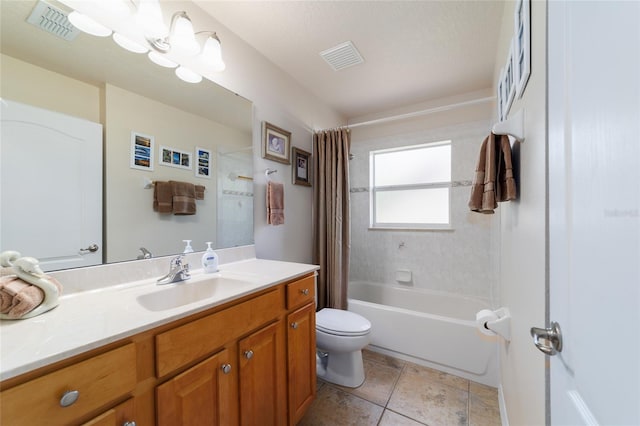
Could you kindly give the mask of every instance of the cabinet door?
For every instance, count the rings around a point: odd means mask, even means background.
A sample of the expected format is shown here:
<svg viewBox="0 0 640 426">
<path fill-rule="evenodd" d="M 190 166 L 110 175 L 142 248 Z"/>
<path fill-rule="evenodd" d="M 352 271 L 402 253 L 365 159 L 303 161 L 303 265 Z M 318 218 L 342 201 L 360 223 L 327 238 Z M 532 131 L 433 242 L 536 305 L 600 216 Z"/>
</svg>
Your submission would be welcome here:
<svg viewBox="0 0 640 426">
<path fill-rule="evenodd" d="M 284 334 L 282 320 L 263 328 L 239 342 L 240 372 L 240 417 L 242 425 L 280 426 L 286 423 L 286 366 Z"/>
<path fill-rule="evenodd" d="M 128 399 L 128 400 L 85 423 L 81 426 L 119 426 L 135 424 L 133 399 Z"/>
<path fill-rule="evenodd" d="M 191 425 L 195 426 L 214 425 L 229 425 L 237 422 L 237 400 L 234 383 L 234 375 L 233 366 L 229 359 L 229 351 L 225 349 L 156 388 L 157 422 L 159 426 Z"/>
<path fill-rule="evenodd" d="M 294 425 L 300 420 L 315 397 L 316 391 L 316 362 L 315 307 L 313 303 L 305 306 L 288 315 L 287 322 L 288 375 L 289 397 L 289 424 Z"/>
</svg>

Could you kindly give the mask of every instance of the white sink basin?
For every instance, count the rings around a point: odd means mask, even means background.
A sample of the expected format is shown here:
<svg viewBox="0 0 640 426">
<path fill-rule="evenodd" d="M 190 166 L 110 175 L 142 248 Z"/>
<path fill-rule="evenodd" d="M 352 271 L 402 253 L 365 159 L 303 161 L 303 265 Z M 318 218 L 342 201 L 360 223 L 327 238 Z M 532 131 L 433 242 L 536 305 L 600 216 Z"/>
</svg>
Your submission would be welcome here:
<svg viewBox="0 0 640 426">
<path fill-rule="evenodd" d="M 213 298 L 222 300 L 249 289 L 255 285 L 250 282 L 227 277 L 218 276 L 205 279 L 206 280 L 187 281 L 159 286 L 152 292 L 137 296 L 136 300 L 144 308 L 151 311 L 162 311 Z"/>
</svg>

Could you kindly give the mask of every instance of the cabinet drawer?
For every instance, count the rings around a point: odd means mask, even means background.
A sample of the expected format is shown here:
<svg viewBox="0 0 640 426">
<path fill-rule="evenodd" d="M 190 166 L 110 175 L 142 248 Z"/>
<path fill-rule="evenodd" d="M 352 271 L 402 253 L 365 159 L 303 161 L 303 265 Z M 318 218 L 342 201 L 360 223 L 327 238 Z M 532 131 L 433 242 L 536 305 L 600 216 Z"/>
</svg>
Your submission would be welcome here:
<svg viewBox="0 0 640 426">
<path fill-rule="evenodd" d="M 309 302 L 314 301 L 316 285 L 315 276 L 310 276 L 291 283 L 287 285 L 287 309 L 291 309 Z"/>
<path fill-rule="evenodd" d="M 1 424 L 14 425 L 60 424 L 73 423 L 83 416 L 132 391 L 136 384 L 137 378 L 135 344 L 129 344 L 46 375 L 2 392 L 0 397 L 2 401 Z M 61 397 L 68 391 L 78 391 L 78 398 L 74 403 L 66 407 L 60 405 Z"/>
<path fill-rule="evenodd" d="M 281 288 L 279 287 L 270 292 L 163 333 L 156 336 L 156 372 L 158 377 L 162 377 L 208 354 L 212 353 L 226 343 L 276 318 L 284 308 L 284 300 Z"/>
</svg>

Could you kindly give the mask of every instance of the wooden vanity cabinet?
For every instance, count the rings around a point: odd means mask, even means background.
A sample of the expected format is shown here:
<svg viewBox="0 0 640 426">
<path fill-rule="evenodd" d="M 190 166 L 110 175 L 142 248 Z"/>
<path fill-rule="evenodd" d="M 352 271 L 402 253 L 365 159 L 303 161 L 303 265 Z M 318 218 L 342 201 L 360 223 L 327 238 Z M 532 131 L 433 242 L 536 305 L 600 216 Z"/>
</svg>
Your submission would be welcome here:
<svg viewBox="0 0 640 426">
<path fill-rule="evenodd" d="M 237 424 L 237 402 L 234 379 L 237 374 L 233 371 L 233 362 L 229 350 L 224 349 L 174 378 L 158 386 L 156 391 L 157 411 L 157 426 L 194 425 L 230 425 Z"/>
<path fill-rule="evenodd" d="M 315 275 L 309 274 L 303 278 L 274 286 L 231 302 L 136 335 L 29 373 L 0 383 L 0 424 L 15 425 L 58 424 L 96 426 L 157 424 L 161 426 L 196 425 L 296 425 L 315 396 L 316 388 L 315 361 Z M 69 390 L 78 390 L 80 397 L 66 408 L 60 405 L 61 397 Z"/>
<path fill-rule="evenodd" d="M 287 411 L 286 398 L 286 359 L 283 326 L 282 320 L 267 326 L 239 341 L 239 374 L 240 424 L 248 426 L 254 425 L 277 426 L 286 424 Z"/>
<path fill-rule="evenodd" d="M 316 394 L 316 343 L 315 320 L 315 292 L 316 284 L 314 275 L 287 284 L 287 308 L 289 312 L 286 319 L 287 331 L 287 375 L 289 416 L 288 425 L 295 425 L 302 417 L 315 398 Z"/>
</svg>

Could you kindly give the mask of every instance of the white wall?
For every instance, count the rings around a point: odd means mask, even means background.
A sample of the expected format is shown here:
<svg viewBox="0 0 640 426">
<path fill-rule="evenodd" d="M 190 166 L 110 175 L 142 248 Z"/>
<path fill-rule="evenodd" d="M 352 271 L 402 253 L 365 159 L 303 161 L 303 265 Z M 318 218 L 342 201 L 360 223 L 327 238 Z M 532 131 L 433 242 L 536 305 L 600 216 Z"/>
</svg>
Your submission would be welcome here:
<svg viewBox="0 0 640 426">
<path fill-rule="evenodd" d="M 352 152 L 354 156 L 350 163 L 352 212 L 351 221 L 352 244 L 351 249 L 350 276 L 352 280 L 364 280 L 396 285 L 395 274 L 396 269 L 410 269 L 413 274 L 413 287 L 482 299 L 492 306 L 497 299 L 497 291 L 499 207 L 495 215 L 472 213 L 467 206 L 471 182 L 475 174 L 475 167 L 481 143 L 490 131 L 493 105 L 490 101 L 482 104 L 442 112 L 412 119 L 352 129 Z M 419 231 L 369 230 L 369 152 L 373 150 L 442 141 L 452 140 L 452 173 L 451 204 L 452 230 Z M 439 105 L 449 105 L 456 100 L 450 99 L 439 100 Z M 472 94 L 477 98 L 485 94 Z"/>
<path fill-rule="evenodd" d="M 224 72 L 206 77 L 254 102 L 254 144 L 254 229 L 256 253 L 259 258 L 305 262 L 312 262 L 312 223 L 311 219 L 312 187 L 292 185 L 291 166 L 261 158 L 262 122 L 267 121 L 292 133 L 291 145 L 311 153 L 313 130 L 332 128 L 346 123 L 345 119 L 323 103 L 284 72 L 224 26 L 190 2 L 171 2 L 173 9 L 187 11 L 197 29 L 205 28 L 215 30 L 221 39 L 224 57 L 227 67 Z M 273 226 L 267 224 L 265 202 L 266 180 L 264 172 L 268 168 L 279 170 L 276 174 L 271 175 L 273 179 L 285 184 L 285 225 Z"/>
<path fill-rule="evenodd" d="M 546 274 L 546 186 L 547 182 L 546 153 L 546 3 L 541 1 L 531 1 L 531 74 L 523 98 L 514 102 L 511 112 L 524 109 L 525 143 L 514 145 L 514 158 L 517 165 L 518 199 L 503 206 L 501 217 L 501 253 L 500 284 L 501 304 L 509 308 L 512 316 L 512 339 L 510 344 L 501 344 L 499 352 L 501 376 L 501 388 L 504 399 L 508 421 L 512 425 L 545 425 L 545 359 L 532 343 L 528 330 L 533 326 L 545 326 Z M 500 49 L 497 55 L 495 81 L 501 66 L 506 62 L 508 46 L 513 33 L 513 20 L 514 2 L 506 2 L 502 28 Z"/>
</svg>

